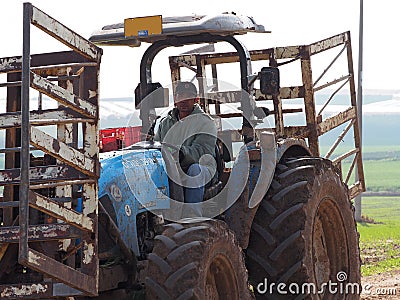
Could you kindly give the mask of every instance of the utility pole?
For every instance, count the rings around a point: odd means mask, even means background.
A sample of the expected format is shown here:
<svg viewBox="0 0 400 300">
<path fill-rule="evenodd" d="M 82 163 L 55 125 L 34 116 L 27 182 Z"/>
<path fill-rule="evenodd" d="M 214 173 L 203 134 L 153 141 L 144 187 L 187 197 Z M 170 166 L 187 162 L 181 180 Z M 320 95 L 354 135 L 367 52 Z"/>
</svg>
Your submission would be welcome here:
<svg viewBox="0 0 400 300">
<path fill-rule="evenodd" d="M 360 142 L 360 155 L 362 150 L 362 100 L 363 96 L 362 89 L 362 77 L 363 67 L 362 69 L 363 61 L 363 0 L 360 0 L 359 33 L 359 46 L 358 69 L 358 79 L 357 100 L 358 122 L 359 126 Z M 361 221 L 361 216 L 362 204 L 361 206 L 362 198 L 359 194 L 355 199 L 355 217 L 356 221 Z M 358 181 L 358 170 L 356 170 L 356 181 Z"/>
</svg>

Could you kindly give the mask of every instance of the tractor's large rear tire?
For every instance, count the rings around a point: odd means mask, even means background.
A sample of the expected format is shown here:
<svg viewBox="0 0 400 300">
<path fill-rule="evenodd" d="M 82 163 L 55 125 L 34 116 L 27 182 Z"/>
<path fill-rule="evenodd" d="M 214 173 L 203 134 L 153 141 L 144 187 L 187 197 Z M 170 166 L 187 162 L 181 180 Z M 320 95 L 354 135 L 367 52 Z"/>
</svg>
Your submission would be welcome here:
<svg viewBox="0 0 400 300">
<path fill-rule="evenodd" d="M 168 224 L 163 234 L 156 237 L 153 251 L 149 256 L 149 262 L 146 280 L 146 299 L 160 299 L 164 300 L 171 299 L 230 299 L 252 299 L 248 284 L 248 279 L 242 252 L 237 244 L 233 232 L 229 230 L 224 222 L 216 220 L 210 220 L 205 222 L 186 224 Z"/>
<path fill-rule="evenodd" d="M 287 159 L 279 164 L 270 189 L 260 205 L 252 225 L 250 239 L 246 259 L 250 282 L 254 288 L 257 299 L 358 299 L 357 290 L 360 285 L 360 259 L 357 233 L 353 207 L 349 200 L 346 185 L 342 183 L 340 176 L 329 160 L 318 158 L 299 158 L 297 159 Z M 330 291 L 328 285 L 330 281 L 332 283 Z M 279 283 L 283 284 L 278 288 Z"/>
</svg>

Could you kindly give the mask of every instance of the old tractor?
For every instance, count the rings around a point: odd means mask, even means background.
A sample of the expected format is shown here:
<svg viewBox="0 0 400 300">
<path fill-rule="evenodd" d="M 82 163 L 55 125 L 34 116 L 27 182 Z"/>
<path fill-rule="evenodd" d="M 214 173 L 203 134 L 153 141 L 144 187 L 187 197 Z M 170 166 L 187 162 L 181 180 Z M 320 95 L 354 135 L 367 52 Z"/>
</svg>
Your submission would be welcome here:
<svg viewBox="0 0 400 300">
<path fill-rule="evenodd" d="M 198 15 L 168 18 L 157 16 L 127 19 L 122 23 L 105 26 L 87 40 L 29 3 L 24 3 L 24 50 L 22 56 L 0 58 L 0 71 L 8 77 L 0 86 L 7 88 L 6 109 L 0 115 L 4 144 L 1 152 L 4 163 L 0 178 L 3 194 L 1 199 L 0 256 L 0 299 L 94 298 L 99 299 L 271 299 L 358 299 L 360 291 L 360 260 L 357 231 L 351 199 L 365 190 L 362 164 L 350 36 L 348 31 L 308 45 L 248 50 L 237 36 L 252 32 L 264 38 L 266 30 L 251 18 L 229 13 L 212 16 Z M 178 161 L 165 150 L 175 146 L 152 141 L 160 117 L 173 105 L 174 86 L 181 80 L 192 80 L 198 86 L 200 106 L 215 119 L 218 131 L 215 153 L 216 176 L 206 187 L 201 217 L 190 215 L 190 205 L 184 202 Z M 143 42 L 149 44 L 139 65 L 140 81 L 135 90 L 136 120 L 141 119 L 142 141 L 119 150 L 99 154 L 98 124 L 100 103 L 98 81 L 102 49 L 95 45 L 140 47 Z M 206 45 L 169 58 L 171 83 L 152 82 L 152 62 L 162 49 L 198 44 Z M 30 28 L 32 24 L 69 47 L 71 51 L 30 54 Z M 233 46 L 234 52 L 215 52 L 214 44 Z M 321 156 L 320 139 L 327 136 L 332 143 Z M 283 86 L 287 73 L 294 74 L 298 83 Z M 332 105 L 339 94 L 346 104 Z M 339 150 L 344 140 L 350 143 L 343 152 Z M 37 100 L 29 96 L 37 91 Z M 331 72 L 342 72 L 333 78 Z"/>
</svg>

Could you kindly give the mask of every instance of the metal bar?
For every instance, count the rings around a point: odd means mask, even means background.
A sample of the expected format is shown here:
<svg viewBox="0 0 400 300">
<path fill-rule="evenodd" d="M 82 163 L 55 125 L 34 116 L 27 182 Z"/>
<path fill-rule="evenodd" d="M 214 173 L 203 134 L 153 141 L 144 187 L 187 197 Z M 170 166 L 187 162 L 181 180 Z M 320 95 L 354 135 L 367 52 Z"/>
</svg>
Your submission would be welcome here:
<svg viewBox="0 0 400 300">
<path fill-rule="evenodd" d="M 95 62 L 81 62 L 79 63 L 69 63 L 57 64 L 42 66 L 32 67 L 31 70 L 35 71 L 39 71 L 53 69 L 58 69 L 63 68 L 61 69 L 72 68 L 91 67 L 97 67 L 98 64 Z"/>
<path fill-rule="evenodd" d="M 350 75 L 346 75 L 332 81 L 328 82 L 327 83 L 320 86 L 314 88 L 314 90 L 315 92 L 323 89 L 340 82 L 345 80 L 349 80 L 353 75 L 349 74 Z"/>
<path fill-rule="evenodd" d="M 28 249 L 28 266 L 33 269 L 46 274 L 61 281 L 70 286 L 87 293 L 91 296 L 97 296 L 96 282 L 94 278 L 78 271 L 36 251 L 32 249 Z"/>
<path fill-rule="evenodd" d="M 17 152 L 21 152 L 22 147 L 21 149 L 21 147 L 15 147 L 11 148 L 2 148 L 0 149 L 0 153 L 6 153 Z M 35 148 L 33 147 L 28 148 L 31 150 L 35 150 Z"/>
<path fill-rule="evenodd" d="M 364 191 L 362 183 L 358 181 L 359 182 L 354 183 L 353 185 L 349 186 L 349 192 L 348 190 L 349 198 L 349 199 L 353 199 L 354 198 L 358 195 L 359 195 Z"/>
<path fill-rule="evenodd" d="M 19 189 L 19 200 L 20 204 L 19 209 L 19 245 L 18 262 L 22 264 L 26 263 L 28 256 L 28 242 L 29 210 L 29 205 L 27 196 L 29 192 L 29 183 L 30 147 L 30 135 L 29 112 L 29 99 L 30 77 L 30 24 L 32 16 L 32 5 L 29 3 L 23 3 L 23 46 L 22 69 L 22 83 L 21 92 L 22 96 L 21 119 L 21 154 L 20 158 L 21 174 L 21 181 Z"/>
<path fill-rule="evenodd" d="M 273 96 L 274 113 L 275 119 L 275 125 L 277 137 L 281 137 L 283 136 L 284 128 L 284 124 L 282 106 L 282 102 L 279 95 L 275 95 L 276 96 Z"/>
<path fill-rule="evenodd" d="M 348 182 L 355 166 L 359 152 L 357 152 L 348 171 L 345 181 L 346 184 L 348 184 Z"/>
<path fill-rule="evenodd" d="M 82 99 L 78 97 L 72 93 L 59 86 L 54 84 L 48 80 L 34 73 L 31 73 L 32 87 L 63 104 L 64 105 L 90 118 L 95 118 L 97 115 L 97 110 L 96 106 L 86 100 Z"/>
<path fill-rule="evenodd" d="M 80 152 L 79 150 L 72 148 L 40 130 L 33 127 L 31 129 L 31 143 L 37 148 L 62 161 L 66 164 L 72 166 L 76 168 L 80 171 L 90 176 L 96 176 L 96 162 L 95 160 Z"/>
<path fill-rule="evenodd" d="M 79 78 L 79 76 L 78 75 L 72 75 L 68 76 L 52 77 L 49 77 L 45 78 L 50 81 L 70 80 L 73 79 Z M 22 82 L 21 81 L 17 81 L 15 82 L 10 82 L 0 83 L 0 88 L 3 87 L 10 87 L 21 86 Z M 32 67 L 31 69 L 33 69 Z"/>
<path fill-rule="evenodd" d="M 353 129 L 355 147 L 359 149 L 357 164 L 357 180 L 361 183 L 362 191 L 365 191 L 365 183 L 363 166 L 362 157 L 362 145 L 361 128 L 362 124 L 361 122 L 362 118 L 361 113 L 358 109 L 362 103 L 358 103 L 356 97 L 356 91 L 354 77 L 353 80 L 350 80 L 350 93 L 352 106 L 357 107 L 357 118 L 355 118 Z M 347 50 L 348 62 L 348 66 L 349 74 L 354 74 L 352 57 L 352 53 L 350 32 L 348 32 L 348 45 Z"/>
<path fill-rule="evenodd" d="M 343 160 L 349 157 L 354 154 L 359 152 L 359 149 L 353 149 L 336 158 L 332 161 L 334 163 L 332 164 L 337 164 L 341 162 Z"/>
<path fill-rule="evenodd" d="M 314 90 L 312 80 L 312 72 L 310 54 L 310 50 L 307 46 L 302 53 L 301 62 L 302 78 L 304 89 L 304 101 L 305 107 L 306 123 L 309 128 L 308 140 L 308 144 L 311 152 L 313 156 L 319 157 L 319 145 L 317 129 L 316 122 L 316 114 L 315 107 Z"/>
<path fill-rule="evenodd" d="M 30 111 L 30 124 L 38 126 L 41 125 L 48 125 L 69 123 L 88 122 L 92 123 L 96 120 L 89 118 L 82 118 L 80 114 L 68 108 L 61 108 L 57 109 L 41 110 L 34 111 Z M 11 112 L 0 114 L 0 129 L 15 128 L 21 126 L 21 112 Z"/>
<path fill-rule="evenodd" d="M 309 136 L 310 132 L 309 128 L 306 126 L 286 126 L 288 127 L 284 127 L 284 135 L 292 137 L 302 138 L 306 138 Z"/>
<path fill-rule="evenodd" d="M 348 121 L 357 117 L 356 113 L 356 109 L 355 107 L 351 107 L 346 110 L 337 114 L 337 115 L 328 118 L 317 125 L 318 127 L 318 134 L 319 136 L 324 134 L 337 127 L 347 122 Z"/>
<path fill-rule="evenodd" d="M 43 71 L 55 69 L 78 68 L 85 67 L 97 67 L 97 62 L 72 62 L 70 63 L 63 63 L 47 65 L 33 66 L 31 64 L 31 70 L 35 71 L 35 73 L 39 73 Z M 14 57 L 0 58 L 0 73 L 20 72 L 22 69 L 22 56 L 16 56 Z M 32 58 L 40 56 L 44 54 L 38 54 L 36 55 L 32 55 Z"/>
<path fill-rule="evenodd" d="M 19 201 L 9 201 L 5 202 L 0 202 L 0 208 L 9 207 L 19 207 Z"/>
<path fill-rule="evenodd" d="M 62 204 L 47 197 L 41 195 L 31 191 L 29 193 L 29 202 L 30 206 L 45 213 L 58 219 L 60 219 L 67 223 L 71 224 L 83 230 L 88 231 L 93 231 L 93 220 L 90 218 L 72 209 L 64 207 Z"/>
<path fill-rule="evenodd" d="M 319 112 L 317 116 L 320 116 L 321 115 L 323 111 L 327 106 L 336 94 L 348 83 L 348 80 L 344 82 L 339 88 L 335 90 L 326 102 Z"/>
<path fill-rule="evenodd" d="M 56 240 L 63 239 L 80 238 L 82 235 L 81 231 L 72 226 L 68 224 L 60 223 L 56 223 L 54 224 L 50 224 L 30 225 L 28 229 L 28 238 L 29 242 L 34 242 Z M 17 225 L 12 227 L 0 227 L 0 243 L 18 243 L 19 239 L 18 237 L 19 229 Z"/>
<path fill-rule="evenodd" d="M 343 131 L 338 137 L 334 144 L 332 146 L 328 151 L 326 155 L 325 154 L 325 158 L 329 159 L 332 154 L 336 149 L 339 144 L 343 139 L 343 138 L 351 128 L 354 124 L 355 120 L 353 119 L 346 127 Z"/>
<path fill-rule="evenodd" d="M 178 66 L 183 67 L 185 67 L 194 72 L 197 73 L 197 69 L 182 61 L 177 61 Z"/>
<path fill-rule="evenodd" d="M 32 24 L 36 26 L 70 48 L 93 60 L 93 61 L 98 62 L 100 58 L 102 50 L 90 42 L 85 39 L 42 11 L 37 8 L 33 6 L 32 19 Z"/>
<path fill-rule="evenodd" d="M 7 73 L 15 71 L 21 71 L 22 69 L 22 57 L 20 56 L 16 56 L 14 57 L 10 57 L 0 58 L 0 73 Z"/>
<path fill-rule="evenodd" d="M 41 166 L 33 167 L 29 168 L 30 188 L 35 187 L 31 184 L 37 183 L 52 181 L 79 180 L 83 180 L 85 179 L 82 173 L 76 170 L 72 167 L 65 165 L 57 165 L 55 166 Z M 21 173 L 19 168 L 12 169 L 0 170 L 0 186 L 5 185 L 14 185 L 20 183 L 20 175 Z"/>
<path fill-rule="evenodd" d="M 14 82 L 10 82 L 0 83 L 0 88 L 3 87 L 14 87 L 21 86 L 22 82 L 23 81 L 16 81 Z"/>
<path fill-rule="evenodd" d="M 331 49 L 348 41 L 348 32 L 344 32 L 344 33 L 339 34 L 326 39 L 320 41 L 309 45 L 310 49 L 310 55 L 314 55 L 327 50 Z"/>
<path fill-rule="evenodd" d="M 74 185 L 79 185 L 89 183 L 93 183 L 96 181 L 93 179 L 82 179 L 80 180 L 72 180 L 57 182 L 48 183 L 40 184 L 32 184 L 30 188 L 33 190 L 38 189 L 50 188 L 62 186 Z"/>
<path fill-rule="evenodd" d="M 93 231 L 81 240 L 84 245 L 82 251 L 82 264 L 81 268 L 84 273 L 93 275 L 93 280 L 96 284 L 95 289 L 97 291 L 99 261 L 98 254 L 98 230 L 97 232 L 98 224 L 98 204 L 97 183 L 88 183 L 83 185 L 82 191 L 83 207 L 83 215 L 87 218 L 92 217 L 91 219 L 93 223 Z"/>
<path fill-rule="evenodd" d="M 332 61 L 328 66 L 322 73 L 314 83 L 314 88 L 316 85 L 319 81 L 328 71 L 337 60 L 344 51 L 346 49 L 347 45 L 344 45 L 344 47 L 342 49 Z"/>
</svg>

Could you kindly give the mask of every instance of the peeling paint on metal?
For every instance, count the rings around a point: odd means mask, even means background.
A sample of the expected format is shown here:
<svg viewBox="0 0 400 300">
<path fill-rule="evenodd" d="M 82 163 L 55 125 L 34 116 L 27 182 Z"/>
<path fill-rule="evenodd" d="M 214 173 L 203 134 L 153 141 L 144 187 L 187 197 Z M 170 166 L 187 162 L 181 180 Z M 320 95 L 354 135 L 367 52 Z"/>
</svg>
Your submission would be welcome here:
<svg viewBox="0 0 400 300">
<path fill-rule="evenodd" d="M 95 252 L 94 249 L 94 245 L 92 244 L 87 244 L 87 247 L 84 249 L 83 254 L 83 262 L 84 264 L 88 264 L 91 263 L 94 257 Z"/>
<path fill-rule="evenodd" d="M 32 83 L 33 87 L 34 87 L 48 96 L 54 98 L 58 101 L 77 111 L 82 113 L 89 117 L 95 117 L 97 110 L 96 106 L 87 101 L 82 99 L 65 89 L 34 73 L 31 73 L 32 79 Z"/>
<path fill-rule="evenodd" d="M 74 223 L 84 228 L 89 230 L 93 230 L 93 221 L 89 218 L 81 214 L 69 209 L 62 207 L 57 203 L 49 201 L 43 197 L 36 195 L 34 203 L 37 207 L 45 209 L 47 211 L 52 212 L 62 218 L 71 223 Z"/>
<path fill-rule="evenodd" d="M 30 251 L 28 251 L 28 259 L 29 263 L 39 266 L 40 266 L 40 257 L 36 255 Z"/>
<path fill-rule="evenodd" d="M 0 296 L 6 298 L 18 296 L 30 296 L 32 295 L 46 292 L 48 288 L 48 284 L 33 284 L 31 285 L 23 285 L 20 287 L 9 287 L 4 289 Z"/>
<path fill-rule="evenodd" d="M 63 25 L 38 9 L 34 7 L 32 15 L 32 24 L 45 29 L 54 37 L 59 40 L 61 39 L 63 43 L 71 47 L 76 49 L 80 52 L 93 59 L 97 59 L 100 51 L 97 47 Z"/>
<path fill-rule="evenodd" d="M 90 175 L 93 175 L 95 164 L 94 160 L 86 156 L 74 148 L 70 147 L 63 143 L 58 141 L 51 136 L 36 128 L 31 127 L 31 140 L 34 145 L 47 153 L 51 153 L 56 154 L 58 158 L 62 160 L 66 163 L 74 166 L 79 168 L 83 172 Z"/>
</svg>

